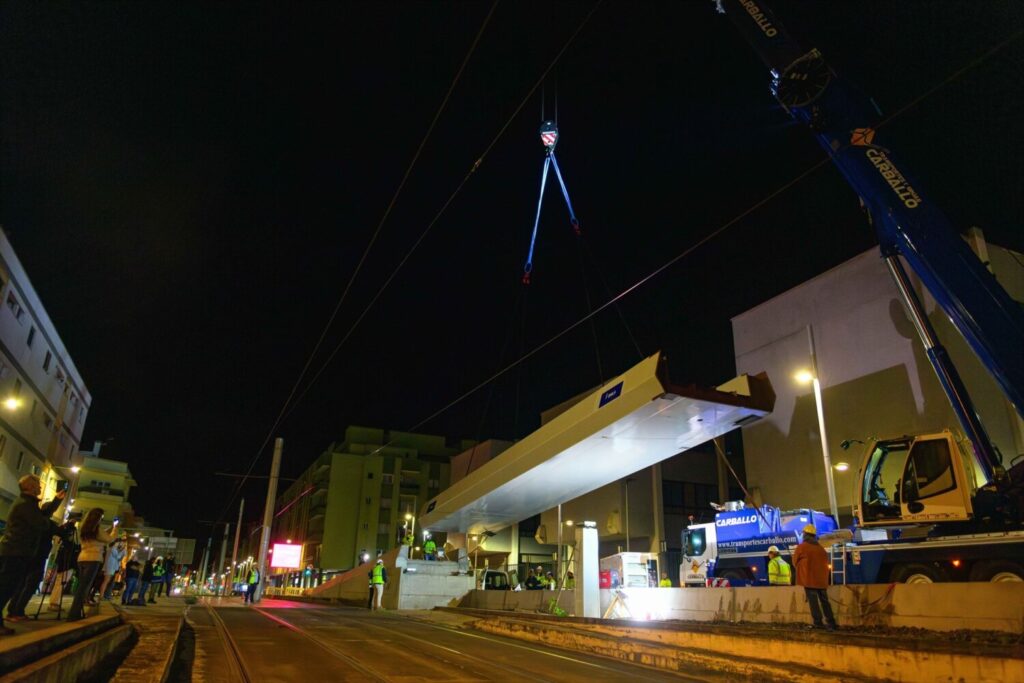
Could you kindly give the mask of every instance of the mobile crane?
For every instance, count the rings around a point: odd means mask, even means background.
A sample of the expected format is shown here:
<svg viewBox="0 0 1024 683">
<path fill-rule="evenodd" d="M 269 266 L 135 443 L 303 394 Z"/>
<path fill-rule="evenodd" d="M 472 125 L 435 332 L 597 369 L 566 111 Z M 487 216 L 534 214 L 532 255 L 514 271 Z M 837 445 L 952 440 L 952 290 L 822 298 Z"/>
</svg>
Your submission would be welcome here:
<svg viewBox="0 0 1024 683">
<path fill-rule="evenodd" d="M 926 315 L 900 258 L 905 260 L 974 351 L 1020 415 L 1024 416 L 1024 312 L 976 257 L 946 217 L 924 197 L 918 184 L 901 168 L 878 130 L 879 113 L 863 95 L 842 81 L 817 49 L 803 50 L 762 2 L 753 0 L 716 0 L 720 12 L 724 12 L 767 66 L 771 75 L 771 92 L 792 118 L 808 126 L 857 195 L 877 233 L 881 254 L 967 441 L 948 431 L 868 442 L 857 480 L 852 540 L 836 544 L 840 551 L 833 567 L 843 582 L 973 580 L 1024 580 L 1024 459 L 1007 469 L 983 426 L 961 378 Z M 728 575 L 752 581 L 767 545 L 755 539 L 777 533 L 779 529 L 761 529 L 749 539 L 730 539 L 727 557 L 716 552 L 713 525 L 693 525 L 683 533 L 684 559 L 681 575 L 699 583 L 701 576 Z"/>
</svg>

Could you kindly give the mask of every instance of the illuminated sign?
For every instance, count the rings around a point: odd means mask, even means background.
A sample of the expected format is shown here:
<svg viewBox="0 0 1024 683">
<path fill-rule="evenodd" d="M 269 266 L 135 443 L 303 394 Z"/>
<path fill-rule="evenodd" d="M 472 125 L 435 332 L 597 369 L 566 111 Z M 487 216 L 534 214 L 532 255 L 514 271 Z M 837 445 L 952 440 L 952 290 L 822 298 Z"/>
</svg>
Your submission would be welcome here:
<svg viewBox="0 0 1024 683">
<path fill-rule="evenodd" d="M 271 564 L 271 568 L 283 568 L 296 569 L 301 567 L 302 546 L 298 544 L 274 543 Z"/>
</svg>

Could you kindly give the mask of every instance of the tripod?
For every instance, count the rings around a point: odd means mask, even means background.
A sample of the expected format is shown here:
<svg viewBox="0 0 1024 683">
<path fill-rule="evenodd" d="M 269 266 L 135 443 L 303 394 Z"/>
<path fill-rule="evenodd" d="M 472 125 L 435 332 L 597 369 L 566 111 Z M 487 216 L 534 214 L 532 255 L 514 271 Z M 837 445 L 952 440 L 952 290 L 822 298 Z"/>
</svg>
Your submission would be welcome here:
<svg viewBox="0 0 1024 683">
<path fill-rule="evenodd" d="M 54 557 L 54 567 L 43 583 L 40 593 L 40 601 L 33 619 L 38 621 L 46 595 L 51 595 L 57 583 L 58 577 L 66 574 L 68 578 L 61 584 L 61 598 L 57 603 L 57 612 L 56 619 L 60 621 L 63 610 L 63 596 L 66 595 L 73 581 L 75 566 L 63 560 L 61 554 L 64 544 L 64 540 L 58 540 Z M 73 545 L 66 550 L 71 551 Z"/>
</svg>

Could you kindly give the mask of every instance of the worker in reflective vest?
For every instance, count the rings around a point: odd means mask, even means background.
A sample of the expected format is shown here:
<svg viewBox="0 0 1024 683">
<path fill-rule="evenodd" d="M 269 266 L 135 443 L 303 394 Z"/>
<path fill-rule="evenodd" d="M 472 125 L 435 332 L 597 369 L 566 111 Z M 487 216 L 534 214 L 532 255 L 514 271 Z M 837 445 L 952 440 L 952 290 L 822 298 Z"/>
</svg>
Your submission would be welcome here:
<svg viewBox="0 0 1024 683">
<path fill-rule="evenodd" d="M 382 600 L 383 592 L 387 579 L 386 571 L 382 559 L 378 559 L 371 572 L 371 581 L 374 591 L 374 604 L 373 609 L 378 610 L 382 609 Z"/>
<path fill-rule="evenodd" d="M 436 543 L 432 538 L 428 538 L 424 544 L 423 548 L 424 554 L 426 560 L 434 560 L 436 552 Z"/>
<path fill-rule="evenodd" d="M 672 587 L 672 582 L 667 573 L 663 572 L 659 583 L 659 587 Z"/>
<path fill-rule="evenodd" d="M 783 586 L 787 586 L 791 585 L 791 569 L 788 563 L 780 556 L 780 552 L 777 546 L 771 545 L 768 550 L 768 575 L 770 585 L 774 586 L 778 585 Z"/>
</svg>

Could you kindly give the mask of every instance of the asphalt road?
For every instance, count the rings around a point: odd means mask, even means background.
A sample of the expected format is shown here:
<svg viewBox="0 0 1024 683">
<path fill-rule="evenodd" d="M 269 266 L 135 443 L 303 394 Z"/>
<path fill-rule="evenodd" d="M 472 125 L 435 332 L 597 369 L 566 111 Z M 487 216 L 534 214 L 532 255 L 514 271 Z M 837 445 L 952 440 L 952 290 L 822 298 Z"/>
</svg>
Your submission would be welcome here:
<svg viewBox="0 0 1024 683">
<path fill-rule="evenodd" d="M 707 680 L 702 678 L 691 678 L 582 654 L 405 617 L 392 613 L 376 614 L 353 608 L 328 608 L 290 603 L 278 608 L 270 601 L 259 608 L 232 607 L 194 608 L 191 619 L 196 637 L 196 658 L 192 673 L 192 681 L 305 681 L 309 680 L 340 681 L 516 681 L 544 682 L 665 681 Z"/>
</svg>

